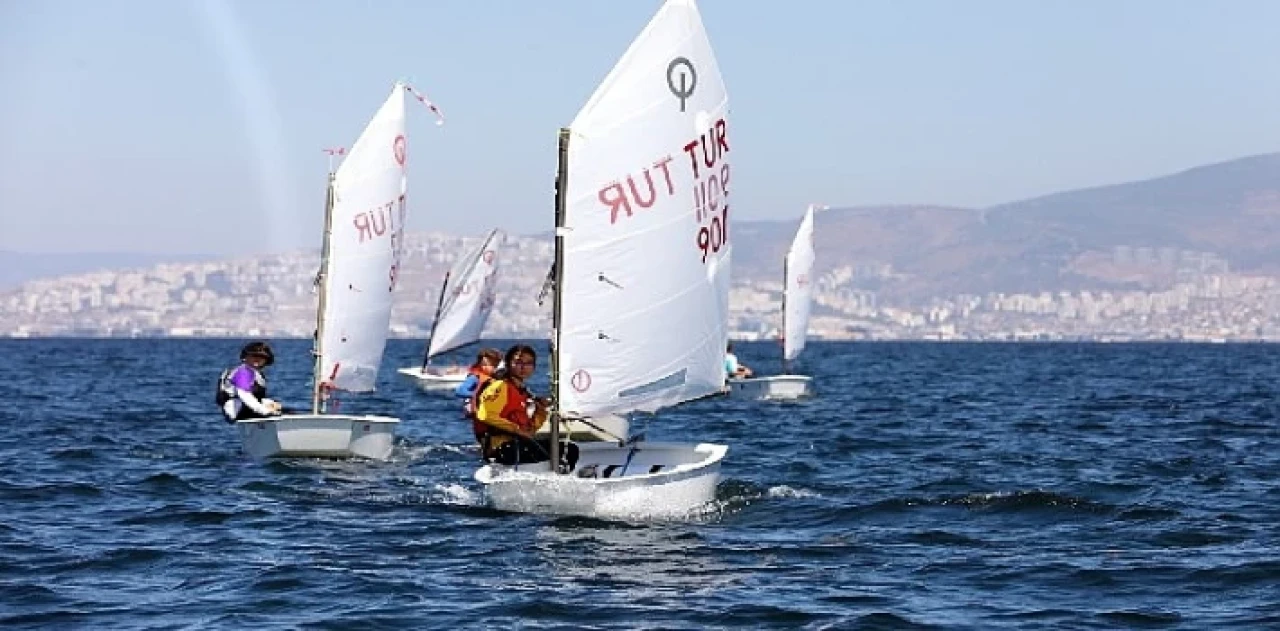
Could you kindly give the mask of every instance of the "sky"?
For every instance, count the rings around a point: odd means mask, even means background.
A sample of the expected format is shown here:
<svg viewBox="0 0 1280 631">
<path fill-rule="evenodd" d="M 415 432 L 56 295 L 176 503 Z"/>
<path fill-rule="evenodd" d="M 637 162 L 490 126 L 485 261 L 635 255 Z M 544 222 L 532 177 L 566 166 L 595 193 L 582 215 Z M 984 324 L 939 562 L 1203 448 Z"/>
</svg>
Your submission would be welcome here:
<svg viewBox="0 0 1280 631">
<path fill-rule="evenodd" d="M 0 0 L 0 250 L 234 255 L 319 247 L 326 167 L 325 146 L 350 146 L 397 79 L 406 79 L 438 104 L 448 120 L 443 127 L 413 101 L 408 104 L 410 229 L 478 235 L 495 226 L 519 235 L 550 230 L 557 128 L 568 123 L 662 2 L 651 0 Z M 810 201 L 839 206 L 921 203 L 981 207 L 1064 190 L 1158 176 L 1209 163 L 1280 150 L 1280 2 L 1160 0 L 700 0 L 699 5 L 729 93 L 734 139 L 735 212 L 743 219 L 797 219 Z"/>
</svg>

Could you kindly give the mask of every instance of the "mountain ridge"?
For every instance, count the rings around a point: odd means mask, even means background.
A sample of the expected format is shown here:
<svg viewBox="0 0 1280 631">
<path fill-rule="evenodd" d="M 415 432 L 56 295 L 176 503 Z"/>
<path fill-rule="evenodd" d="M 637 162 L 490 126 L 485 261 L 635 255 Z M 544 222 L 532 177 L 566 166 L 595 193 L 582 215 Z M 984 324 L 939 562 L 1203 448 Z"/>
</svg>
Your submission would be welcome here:
<svg viewBox="0 0 1280 631">
<path fill-rule="evenodd" d="M 880 292 L 885 299 L 911 302 L 960 293 L 1062 290 L 1085 288 L 1154 288 L 1168 285 L 1181 270 L 1229 268 L 1265 274 L 1280 274 L 1280 153 L 1266 153 L 1188 168 L 1174 173 L 1139 180 L 1067 190 L 978 209 L 935 204 L 888 204 L 830 208 L 817 213 L 815 236 L 818 273 L 846 268 L 859 287 Z M 158 264 L 231 259 L 204 254 L 183 256 L 119 252 L 81 255 L 31 254 L 0 250 L 0 291 L 13 290 L 20 282 L 99 269 L 135 268 Z M 734 223 L 734 278 L 746 280 L 781 279 L 781 262 L 804 210 L 799 208 L 792 219 L 741 220 Z M 549 230 L 527 236 L 550 240 Z"/>
</svg>

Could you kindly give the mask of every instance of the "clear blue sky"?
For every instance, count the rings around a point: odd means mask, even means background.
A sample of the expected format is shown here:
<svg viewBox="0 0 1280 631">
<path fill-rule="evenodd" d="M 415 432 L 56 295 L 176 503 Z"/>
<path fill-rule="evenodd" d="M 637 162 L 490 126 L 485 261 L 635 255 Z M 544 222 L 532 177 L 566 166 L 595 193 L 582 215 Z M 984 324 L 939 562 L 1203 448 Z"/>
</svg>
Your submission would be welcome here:
<svg viewBox="0 0 1280 631">
<path fill-rule="evenodd" d="M 113 251 L 231 254 L 318 245 L 325 167 L 324 146 L 350 145 L 397 78 L 408 78 L 441 105 L 449 122 L 438 128 L 425 110 L 409 109 L 411 229 L 478 234 L 496 224 L 518 234 L 549 229 L 556 128 L 569 122 L 661 0 L 0 0 L 0 249 L 40 252 Z M 1197 165 L 1280 149 L 1280 2 L 1156 0 L 877 0 L 701 0 L 700 6 L 730 93 L 735 157 L 735 209 L 742 218 L 797 218 L 810 200 L 835 205 L 919 202 L 978 207 L 1083 186 L 1156 176 Z"/>
</svg>

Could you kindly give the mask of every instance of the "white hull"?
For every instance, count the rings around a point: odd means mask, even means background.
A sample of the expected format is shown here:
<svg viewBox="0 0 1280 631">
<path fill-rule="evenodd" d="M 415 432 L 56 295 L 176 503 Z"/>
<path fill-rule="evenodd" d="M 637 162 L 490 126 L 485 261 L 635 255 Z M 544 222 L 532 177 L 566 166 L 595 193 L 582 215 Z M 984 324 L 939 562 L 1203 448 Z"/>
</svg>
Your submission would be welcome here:
<svg viewBox="0 0 1280 631">
<path fill-rule="evenodd" d="M 729 379 L 726 385 L 732 397 L 737 397 L 776 400 L 784 400 L 795 399 L 813 396 L 812 380 L 809 376 L 801 375 L 774 375 L 765 377 L 738 379 Z"/>
<path fill-rule="evenodd" d="M 428 391 L 453 390 L 465 380 L 467 373 L 463 372 L 440 373 L 430 369 L 425 372 L 417 367 L 412 368 L 401 368 L 397 372 L 410 380 L 421 390 Z"/>
<path fill-rule="evenodd" d="M 314 415 L 301 414 L 237 421 L 236 426 L 241 436 L 244 452 L 256 459 L 300 457 L 343 458 L 357 457 L 383 461 L 391 454 L 395 432 L 400 419 L 377 416 L 358 416 L 331 414 Z"/>
<path fill-rule="evenodd" d="M 592 424 L 597 425 L 599 429 L 594 428 L 581 422 L 572 420 L 561 420 L 559 430 L 562 437 L 568 434 L 569 440 L 577 442 L 611 441 L 615 442 L 629 438 L 629 420 L 620 416 L 611 415 L 588 419 Z M 550 424 L 546 423 L 534 435 L 539 438 L 550 436 Z"/>
<path fill-rule="evenodd" d="M 510 467 L 496 464 L 485 465 L 476 472 L 475 479 L 484 484 L 492 507 L 508 511 L 618 518 L 681 518 L 714 500 L 722 461 L 729 447 L 715 444 L 663 443 L 642 442 L 622 448 L 615 443 L 579 443 L 580 457 L 574 472 L 562 475 L 551 473 L 548 462 Z"/>
</svg>

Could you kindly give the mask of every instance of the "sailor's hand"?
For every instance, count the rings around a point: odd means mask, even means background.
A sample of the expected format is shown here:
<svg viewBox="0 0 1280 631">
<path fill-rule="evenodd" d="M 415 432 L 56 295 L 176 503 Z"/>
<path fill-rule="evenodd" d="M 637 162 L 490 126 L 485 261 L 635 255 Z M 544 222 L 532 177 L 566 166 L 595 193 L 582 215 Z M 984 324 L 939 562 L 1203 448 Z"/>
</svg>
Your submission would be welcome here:
<svg viewBox="0 0 1280 631">
<path fill-rule="evenodd" d="M 264 401 L 264 402 L 270 414 L 277 415 L 282 414 L 282 406 L 279 402 L 272 400 L 268 399 Z"/>
</svg>

